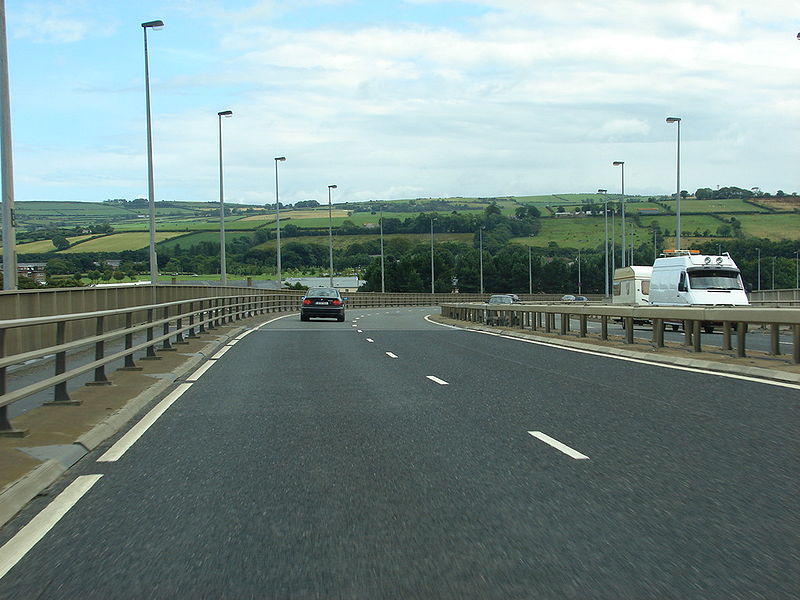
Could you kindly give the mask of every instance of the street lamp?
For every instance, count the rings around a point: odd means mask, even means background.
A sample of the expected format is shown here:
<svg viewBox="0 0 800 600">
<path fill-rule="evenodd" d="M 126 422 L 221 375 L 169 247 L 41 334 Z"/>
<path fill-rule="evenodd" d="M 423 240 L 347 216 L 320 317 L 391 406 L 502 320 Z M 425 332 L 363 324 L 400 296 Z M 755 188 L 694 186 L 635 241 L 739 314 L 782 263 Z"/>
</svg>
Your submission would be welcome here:
<svg viewBox="0 0 800 600">
<path fill-rule="evenodd" d="M 798 251 L 794 251 L 796 262 L 796 288 L 794 289 L 800 289 L 800 258 L 797 256 L 800 254 L 800 250 Z"/>
<path fill-rule="evenodd" d="M 282 279 L 281 250 L 280 223 L 280 210 L 278 176 L 278 162 L 282 162 L 286 160 L 286 157 L 275 157 L 275 187 L 276 209 L 276 231 L 277 253 L 277 273 L 278 287 L 281 288 Z"/>
<path fill-rule="evenodd" d="M 483 252 L 482 233 L 486 226 L 481 226 L 479 230 L 479 254 L 480 276 L 480 293 L 483 294 L 484 292 L 484 287 L 483 264 Z"/>
<path fill-rule="evenodd" d="M 577 283 L 578 295 L 581 295 L 581 254 L 580 249 L 578 249 L 577 266 L 578 266 L 577 277 Z"/>
<path fill-rule="evenodd" d="M 2 174 L 3 252 L 3 290 L 16 290 L 18 277 L 17 268 L 16 242 L 14 208 L 13 164 L 12 157 L 10 103 L 5 7 L 4 1 L 0 0 L 0 68 L 0 170 Z M 1 423 L 4 419 L 5 408 L 2 408 L 3 414 L 0 418 Z"/>
<path fill-rule="evenodd" d="M 622 196 L 621 201 L 621 244 L 622 250 L 621 263 L 621 267 L 625 267 L 626 261 L 625 256 L 626 252 L 625 219 L 625 201 L 624 178 L 624 161 L 613 161 L 612 166 L 621 166 L 621 192 Z"/>
<path fill-rule="evenodd" d="M 332 236 L 332 209 L 331 190 L 337 188 L 337 185 L 333 184 L 334 185 L 328 185 L 329 211 L 329 260 L 330 282 L 330 287 L 334 287 L 333 274 L 333 259 Z"/>
<path fill-rule="evenodd" d="M 380 213 L 380 238 L 381 260 L 381 292 L 385 294 L 385 279 L 384 256 L 384 248 L 383 225 L 383 207 L 381 204 Z"/>
<path fill-rule="evenodd" d="M 147 36 L 147 29 L 157 30 L 163 28 L 164 23 L 160 20 L 146 22 L 141 24 L 144 34 L 145 83 L 146 93 L 146 119 L 147 141 L 148 177 L 149 235 L 149 256 L 151 284 L 157 284 L 158 269 L 155 245 L 155 211 L 154 188 L 153 161 L 152 134 L 150 92 L 149 67 Z"/>
<path fill-rule="evenodd" d="M 757 250 L 757 290 L 761 292 L 761 250 L 759 247 Z"/>
<path fill-rule="evenodd" d="M 223 181 L 223 156 L 222 133 L 222 117 L 232 117 L 232 110 L 218 112 L 219 136 L 219 183 L 220 187 L 219 191 L 220 201 L 220 271 L 221 275 L 220 280 L 220 285 L 227 285 L 226 263 L 225 226 L 224 220 L 225 216 L 224 204 Z"/>
<path fill-rule="evenodd" d="M 435 292 L 434 284 L 435 280 L 434 267 L 434 221 L 436 221 L 435 217 L 430 218 L 431 232 L 431 293 L 434 294 Z"/>
<path fill-rule="evenodd" d="M 528 248 L 528 252 L 529 282 L 529 294 L 532 294 L 532 247 L 529 242 Z M 530 237 L 533 237 L 532 233 Z"/>
<path fill-rule="evenodd" d="M 680 128 L 681 118 L 675 117 L 666 117 L 666 123 L 677 123 L 677 179 L 676 202 L 676 233 L 675 238 L 676 240 L 675 249 L 680 251 L 681 245 L 681 232 L 680 209 L 680 203 L 681 199 L 680 188 Z"/>
<path fill-rule="evenodd" d="M 609 251 L 608 238 L 608 216 L 607 199 L 605 196 L 607 189 L 598 189 L 598 193 L 604 195 L 604 225 L 605 229 L 604 258 L 605 266 L 604 266 L 605 294 L 606 300 L 609 296 L 609 256 L 608 249 Z"/>
</svg>

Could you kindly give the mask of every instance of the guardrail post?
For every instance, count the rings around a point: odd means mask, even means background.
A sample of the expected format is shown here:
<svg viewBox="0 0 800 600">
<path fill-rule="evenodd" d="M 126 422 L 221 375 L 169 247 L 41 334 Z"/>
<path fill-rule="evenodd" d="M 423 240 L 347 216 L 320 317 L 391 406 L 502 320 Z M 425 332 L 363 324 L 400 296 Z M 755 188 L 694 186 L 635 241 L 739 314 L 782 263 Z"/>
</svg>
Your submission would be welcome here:
<svg viewBox="0 0 800 600">
<path fill-rule="evenodd" d="M 545 313 L 545 333 L 551 333 L 552 327 L 552 322 L 554 318 L 554 314 L 552 313 Z"/>
<path fill-rule="evenodd" d="M 682 324 L 684 332 L 683 346 L 691 346 L 692 344 L 693 325 L 693 321 L 687 320 L 683 320 Z"/>
<path fill-rule="evenodd" d="M 580 319 L 579 332 L 579 337 L 587 337 L 587 317 L 585 314 L 581 314 L 579 318 Z"/>
<path fill-rule="evenodd" d="M 625 337 L 625 344 L 634 344 L 634 321 L 633 317 L 624 317 Z"/>
<path fill-rule="evenodd" d="M 163 335 L 166 336 L 169 334 L 169 307 L 164 307 L 163 312 L 163 318 L 165 321 L 163 324 Z M 174 350 L 169 341 L 169 337 L 165 337 L 162 344 L 162 350 L 167 351 Z"/>
<path fill-rule="evenodd" d="M 664 347 L 664 327 L 663 319 L 655 318 L 653 321 L 653 338 L 654 346 L 656 349 Z"/>
<path fill-rule="evenodd" d="M 564 313 L 560 313 L 560 335 L 566 335 L 568 328 L 569 315 Z"/>
<path fill-rule="evenodd" d="M 150 326 L 146 330 L 146 341 L 151 343 L 154 338 L 154 329 L 152 325 L 153 319 L 154 309 L 147 309 L 147 321 Z M 158 360 L 161 358 L 156 355 L 154 344 L 149 344 L 146 349 L 146 356 L 141 360 Z"/>
<path fill-rule="evenodd" d="M 792 325 L 793 333 L 793 360 L 794 364 L 800 364 L 800 325 L 796 324 Z"/>
<path fill-rule="evenodd" d="M 693 351 L 699 353 L 702 351 L 701 346 L 701 321 L 695 320 L 692 324 Z"/>
<path fill-rule="evenodd" d="M 190 338 L 196 337 L 194 328 L 195 314 L 194 306 L 194 302 L 189 302 L 189 328 L 186 335 Z"/>
<path fill-rule="evenodd" d="M 601 340 L 608 340 L 608 315 L 602 315 L 600 321 L 601 319 Z"/>
<path fill-rule="evenodd" d="M 772 323 L 770 326 L 770 354 L 775 355 L 775 356 L 780 355 L 779 330 L 779 323 Z"/>
<path fill-rule="evenodd" d="M 177 308 L 176 333 L 176 344 L 184 344 L 188 343 L 184 338 L 182 328 L 182 311 L 183 305 L 178 303 Z"/>
<path fill-rule="evenodd" d="M 85 383 L 87 386 L 100 385 L 111 385 L 111 382 L 107 378 L 105 372 L 105 365 L 96 366 L 94 373 L 94 381 Z M 96 361 L 104 359 L 104 340 L 100 340 L 95 343 L 95 359 Z M 102 336 L 104 332 L 104 317 L 101 316 L 96 318 L 96 336 Z"/>
<path fill-rule="evenodd" d="M 125 327 L 127 331 L 125 337 L 125 349 L 128 350 L 132 348 L 133 344 L 133 333 L 130 331 L 133 325 L 133 311 L 126 313 L 126 323 Z M 135 365 L 133 352 L 125 355 L 123 370 L 142 370 L 142 368 Z"/>
<path fill-rule="evenodd" d="M 67 389 L 67 384 L 65 380 L 55 385 L 54 390 L 54 399 L 52 403 L 45 404 L 72 404 Z M 66 351 L 63 350 L 56 353 L 55 358 L 55 375 L 62 375 L 66 370 Z M 66 321 L 61 321 L 56 324 L 56 345 L 60 346 L 64 344 L 66 339 L 65 333 L 66 325 Z M 73 404 L 80 404 L 78 402 Z"/>
<path fill-rule="evenodd" d="M 732 350 L 731 339 L 731 322 L 727 321 L 723 321 L 722 331 L 723 335 L 722 342 L 722 348 L 725 350 Z"/>
<path fill-rule="evenodd" d="M 201 334 L 206 332 L 206 325 L 205 321 L 207 313 L 205 309 L 205 300 L 200 301 L 200 308 L 198 312 L 199 327 L 198 331 L 200 335 Z"/>
<path fill-rule="evenodd" d="M 13 427 L 8 418 L 8 405 L 0 407 L 0 436 L 9 437 L 23 437 L 28 434 L 28 430 L 20 430 Z M 7 378 L 6 380 L 6 367 L 0 367 L 0 398 L 6 393 Z M 5 329 L 0 329 L 0 358 L 5 358 Z"/>
<path fill-rule="evenodd" d="M 745 340 L 746 330 L 747 324 L 743 322 L 738 322 L 736 327 L 737 339 L 737 357 L 742 358 L 746 357 Z"/>
<path fill-rule="evenodd" d="M 209 303 L 206 317 L 208 321 L 206 325 L 207 330 L 211 331 L 215 329 L 216 309 L 216 304 L 218 300 L 216 299 L 209 299 Z"/>
</svg>

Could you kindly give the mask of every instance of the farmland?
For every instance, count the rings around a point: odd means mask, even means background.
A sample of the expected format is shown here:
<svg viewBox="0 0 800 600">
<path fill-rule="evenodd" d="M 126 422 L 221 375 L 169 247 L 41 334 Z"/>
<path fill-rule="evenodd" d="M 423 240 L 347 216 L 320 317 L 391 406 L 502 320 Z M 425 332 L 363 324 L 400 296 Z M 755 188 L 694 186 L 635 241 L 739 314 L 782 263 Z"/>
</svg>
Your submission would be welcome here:
<svg viewBox="0 0 800 600">
<path fill-rule="evenodd" d="M 380 212 L 376 208 L 383 207 L 383 219 L 415 219 L 423 210 L 413 210 L 418 206 L 435 205 L 439 214 L 459 213 L 480 215 L 493 202 L 504 216 L 512 216 L 519 206 L 535 206 L 541 211 L 540 230 L 535 237 L 513 238 L 514 242 L 540 248 L 549 247 L 595 249 L 604 243 L 605 227 L 603 216 L 565 215 L 556 217 L 554 213 L 558 206 L 571 213 L 579 210 L 587 202 L 594 203 L 595 209 L 604 202 L 618 203 L 619 195 L 588 193 L 539 195 L 496 198 L 459 198 L 402 200 L 334 206 L 332 223 L 335 230 L 348 220 L 362 229 L 361 235 L 334 236 L 336 247 L 376 238 Z M 51 238 L 27 242 L 25 231 L 46 227 L 60 227 L 71 246 L 60 253 L 115 252 L 147 248 L 149 222 L 141 205 L 79 202 L 18 202 L 18 253 L 56 253 Z M 690 197 L 681 201 L 681 226 L 683 234 L 699 241 L 717 240 L 719 231 L 727 231 L 735 221 L 744 237 L 800 240 L 800 202 L 796 196 L 778 198 L 697 200 Z M 177 247 L 188 248 L 201 242 L 219 243 L 218 204 L 213 202 L 157 203 L 156 219 L 157 243 L 165 250 Z M 650 198 L 629 196 L 627 200 L 626 234 L 641 243 L 651 243 L 653 222 L 668 235 L 674 235 L 676 202 L 668 197 Z M 243 236 L 250 238 L 259 230 L 275 231 L 275 212 L 262 206 L 233 205 L 225 219 L 226 237 L 230 240 Z M 329 224 L 327 205 L 317 208 L 281 209 L 281 227 L 294 226 L 291 237 L 284 237 L 284 242 L 326 243 L 327 236 L 303 236 L 303 230 L 326 230 Z M 106 222 L 114 229 L 110 235 L 91 234 L 84 228 Z M 469 242 L 471 234 L 437 234 L 435 239 Z M 422 234 L 396 234 L 412 240 L 429 238 Z M 620 238 L 620 220 L 618 214 L 613 224 L 616 238 Z M 274 247 L 274 239 L 260 245 L 265 248 Z M 654 214 L 640 214 L 645 209 L 658 212 Z M 451 203 L 453 209 L 441 208 Z"/>
</svg>

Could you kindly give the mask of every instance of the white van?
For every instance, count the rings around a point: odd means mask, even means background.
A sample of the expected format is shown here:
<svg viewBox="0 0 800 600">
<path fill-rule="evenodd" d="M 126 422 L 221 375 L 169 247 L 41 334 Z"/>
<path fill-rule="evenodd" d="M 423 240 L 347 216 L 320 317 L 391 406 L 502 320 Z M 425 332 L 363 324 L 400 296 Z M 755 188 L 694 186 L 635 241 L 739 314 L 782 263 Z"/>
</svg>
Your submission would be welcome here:
<svg viewBox="0 0 800 600">
<path fill-rule="evenodd" d="M 671 251 L 656 259 L 652 268 L 649 298 L 650 304 L 654 306 L 743 306 L 749 304 L 739 269 L 728 253 L 720 255 L 701 255 L 696 251 Z"/>
<path fill-rule="evenodd" d="M 649 266 L 633 265 L 621 268 L 615 270 L 612 288 L 612 304 L 640 306 L 645 305 L 649 305 L 649 295 L 651 276 L 653 268 Z"/>
</svg>

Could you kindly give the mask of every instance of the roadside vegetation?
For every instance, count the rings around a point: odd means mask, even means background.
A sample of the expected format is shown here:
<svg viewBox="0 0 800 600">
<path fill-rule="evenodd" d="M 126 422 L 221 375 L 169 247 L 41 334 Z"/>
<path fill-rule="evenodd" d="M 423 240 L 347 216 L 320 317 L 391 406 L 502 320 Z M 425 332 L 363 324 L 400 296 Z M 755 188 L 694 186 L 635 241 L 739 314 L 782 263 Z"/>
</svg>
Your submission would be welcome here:
<svg viewBox="0 0 800 600">
<path fill-rule="evenodd" d="M 334 261 L 337 274 L 355 274 L 368 281 L 363 290 L 380 290 L 380 227 L 383 223 L 386 290 L 412 292 L 430 290 L 431 223 L 433 219 L 435 288 L 437 292 L 480 291 L 480 239 L 483 243 L 484 288 L 488 292 L 528 292 L 530 281 L 534 292 L 559 293 L 603 293 L 605 229 L 604 206 L 608 208 L 609 235 L 613 230 L 617 265 L 620 261 L 620 197 L 612 194 L 564 194 L 560 195 L 489 198 L 419 199 L 337 204 L 332 214 Z M 111 200 L 104 203 L 17 202 L 19 262 L 46 263 L 49 285 L 80 285 L 147 278 L 149 237 L 146 200 Z M 800 199 L 796 195 L 728 187 L 681 194 L 682 246 L 712 253 L 730 251 L 752 288 L 768 289 L 774 287 L 794 287 L 800 236 Z M 212 280 L 219 277 L 219 208 L 217 203 L 159 202 L 157 206 L 157 251 L 160 270 L 165 279 L 201 277 Z M 235 206 L 226 207 L 226 253 L 229 277 L 275 278 L 276 256 L 275 206 Z M 329 209 L 312 200 L 280 207 L 283 276 L 327 275 Z M 627 251 L 636 264 L 651 264 L 655 255 L 674 244 L 676 203 L 672 197 L 625 197 Z M 761 257 L 761 283 L 757 281 L 759 252 Z"/>
</svg>

